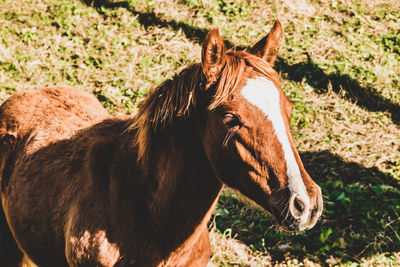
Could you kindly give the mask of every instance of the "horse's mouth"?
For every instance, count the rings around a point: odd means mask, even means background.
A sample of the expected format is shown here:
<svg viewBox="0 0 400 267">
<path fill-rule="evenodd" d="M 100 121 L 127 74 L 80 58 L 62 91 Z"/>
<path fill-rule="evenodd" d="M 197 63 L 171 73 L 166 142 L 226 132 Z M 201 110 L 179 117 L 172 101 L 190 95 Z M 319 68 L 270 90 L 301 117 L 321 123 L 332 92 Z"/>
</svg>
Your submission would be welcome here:
<svg viewBox="0 0 400 267">
<path fill-rule="evenodd" d="M 301 220 L 296 219 L 292 216 L 291 215 L 287 209 L 283 208 L 284 209 L 280 210 L 276 207 L 272 207 L 270 214 L 271 214 L 275 221 L 280 231 L 288 233 L 296 233 L 305 231 L 310 229 L 313 228 L 316 223 L 317 219 L 314 218 L 316 217 L 309 217 L 306 222 L 302 222 Z"/>
</svg>

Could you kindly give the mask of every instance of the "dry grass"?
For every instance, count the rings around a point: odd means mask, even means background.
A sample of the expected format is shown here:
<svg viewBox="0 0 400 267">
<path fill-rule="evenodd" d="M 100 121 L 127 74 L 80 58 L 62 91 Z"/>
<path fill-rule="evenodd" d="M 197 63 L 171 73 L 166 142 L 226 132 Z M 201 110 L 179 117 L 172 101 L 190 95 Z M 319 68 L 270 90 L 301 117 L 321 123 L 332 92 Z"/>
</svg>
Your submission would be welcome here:
<svg viewBox="0 0 400 267">
<path fill-rule="evenodd" d="M 294 103 L 292 130 L 306 166 L 326 195 L 326 213 L 323 221 L 314 229 L 300 236 L 286 236 L 276 232 L 268 216 L 252 209 L 246 204 L 240 204 L 230 197 L 222 197 L 211 236 L 214 264 L 225 266 L 305 266 L 332 265 L 395 266 L 400 260 L 399 218 L 400 166 L 400 58 L 399 54 L 400 2 L 392 0 L 308 0 L 290 1 L 170 0 L 153 1 L 135 0 L 109 2 L 68 0 L 57 1 L 43 0 L 16 1 L 0 0 L 0 102 L 16 91 L 59 84 L 67 84 L 94 93 L 109 111 L 115 114 L 134 113 L 138 101 L 147 91 L 189 64 L 200 60 L 200 44 L 208 29 L 219 26 L 223 36 L 229 43 L 244 47 L 254 43 L 269 31 L 274 19 L 279 18 L 285 28 L 285 36 L 276 66 L 284 79 L 284 90 Z"/>
<path fill-rule="evenodd" d="M 258 253 L 253 251 L 247 246 L 234 238 L 229 231 L 222 234 L 217 232 L 215 226 L 211 228 L 210 235 L 211 246 L 219 249 L 214 249 L 214 252 L 211 258 L 211 261 L 223 266 L 271 266 L 271 257 L 267 254 Z"/>
</svg>

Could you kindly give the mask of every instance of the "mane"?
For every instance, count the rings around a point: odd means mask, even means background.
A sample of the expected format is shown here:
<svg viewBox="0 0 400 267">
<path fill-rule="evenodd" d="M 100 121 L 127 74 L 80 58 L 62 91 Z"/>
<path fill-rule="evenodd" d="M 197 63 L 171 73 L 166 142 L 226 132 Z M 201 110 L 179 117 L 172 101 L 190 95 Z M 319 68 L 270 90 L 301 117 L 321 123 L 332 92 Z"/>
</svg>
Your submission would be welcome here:
<svg viewBox="0 0 400 267">
<path fill-rule="evenodd" d="M 138 112 L 129 128 L 136 130 L 135 143 L 138 148 L 138 159 L 145 167 L 147 160 L 151 145 L 151 141 L 161 130 L 170 125 L 173 125 L 176 120 L 180 119 L 184 120 L 190 118 L 191 114 L 197 109 L 200 102 L 200 95 L 206 95 L 206 102 L 204 107 L 211 111 L 216 108 L 224 102 L 233 94 L 244 77 L 246 68 L 251 67 L 254 71 L 263 75 L 278 83 L 279 81 L 279 76 L 268 63 L 260 58 L 246 52 L 240 51 L 228 51 L 226 57 L 226 64 L 221 73 L 218 81 L 214 84 L 208 84 L 204 75 L 201 64 L 197 63 L 189 66 L 171 79 L 167 80 L 150 92 L 144 100 L 140 103 Z"/>
</svg>

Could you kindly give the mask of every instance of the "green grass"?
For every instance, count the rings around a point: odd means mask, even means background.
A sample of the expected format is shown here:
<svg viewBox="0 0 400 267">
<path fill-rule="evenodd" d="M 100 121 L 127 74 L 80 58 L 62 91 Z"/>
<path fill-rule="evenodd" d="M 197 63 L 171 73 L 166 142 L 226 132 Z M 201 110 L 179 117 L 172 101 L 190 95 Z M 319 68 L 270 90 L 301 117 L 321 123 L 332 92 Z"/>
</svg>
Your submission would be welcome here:
<svg viewBox="0 0 400 267">
<path fill-rule="evenodd" d="M 234 193 L 228 190 L 224 191 L 212 222 L 213 262 L 220 266 L 239 265 L 273 265 L 277 263 L 288 266 L 338 265 L 359 266 L 396 266 L 400 260 L 400 84 L 400 2 L 388 0 L 343 0 L 327 1 L 305 0 L 294 1 L 230 0 L 94 1 L 63 0 L 57 1 L 42 0 L 20 1 L 0 0 L 0 101 L 21 90 L 58 84 L 66 84 L 94 93 L 110 112 L 117 115 L 133 113 L 139 100 L 152 88 L 189 64 L 200 60 L 201 42 L 208 30 L 218 26 L 229 46 L 236 45 L 239 49 L 253 44 L 269 31 L 274 19 L 278 18 L 284 26 L 284 38 L 276 65 L 283 79 L 283 89 L 295 105 L 291 125 L 297 146 L 307 170 L 322 187 L 325 198 L 325 210 L 323 218 L 314 229 L 298 235 L 289 235 L 277 232 L 270 217 L 260 210 L 245 203 Z"/>
</svg>

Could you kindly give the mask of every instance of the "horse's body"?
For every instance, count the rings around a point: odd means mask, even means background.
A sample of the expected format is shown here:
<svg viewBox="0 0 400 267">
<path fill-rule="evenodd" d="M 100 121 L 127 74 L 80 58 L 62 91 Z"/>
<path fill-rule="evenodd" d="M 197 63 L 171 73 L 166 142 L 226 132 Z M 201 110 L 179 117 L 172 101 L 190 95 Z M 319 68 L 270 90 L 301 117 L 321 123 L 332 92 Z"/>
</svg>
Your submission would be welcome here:
<svg viewBox="0 0 400 267">
<path fill-rule="evenodd" d="M 208 262 L 208 255 L 202 258 L 193 245 L 201 251 L 210 249 L 206 224 L 222 183 L 212 178 L 212 171 L 207 166 L 205 158 L 196 156 L 199 143 L 193 142 L 190 131 L 177 140 L 162 141 L 169 145 L 158 152 L 159 158 L 152 167 L 152 172 L 164 172 L 155 174 L 168 178 L 179 173 L 180 181 L 152 181 L 137 164 L 137 151 L 133 145 L 132 131 L 126 131 L 131 119 L 112 119 L 93 96 L 76 89 L 57 87 L 27 92 L 10 99 L 3 107 L 3 115 L 16 126 L 10 129 L 26 133 L 17 143 L 7 163 L 2 180 L 3 207 L 9 224 L 18 244 L 30 258 L 40 266 L 66 266 L 65 253 L 72 266 L 84 263 L 90 266 L 96 265 L 98 260 L 105 266 L 111 266 L 119 260 L 120 265 L 136 264 L 140 266 L 149 266 L 170 261 L 171 266 L 190 266 L 185 257 L 204 263 Z M 82 101 L 87 109 L 76 106 L 76 98 Z M 193 206 L 202 211 L 201 215 L 193 216 Z M 200 199 L 204 195 L 209 195 L 209 203 L 203 203 Z M 33 109 L 26 110 L 26 106 L 37 101 Z M 176 250 L 179 257 L 166 257 Z M 182 159 L 190 165 L 179 168 Z M 174 135 L 166 134 L 164 138 L 173 139 Z M 191 194 L 194 199 L 184 198 L 185 194 Z M 199 180 L 184 179 L 193 176 Z M 182 192 L 182 198 L 173 191 Z M 6 114 L 8 110 L 14 110 L 13 114 Z M 181 151 L 180 146 L 190 148 Z M 170 232 L 164 229 L 177 229 Z M 21 204 L 21 200 L 30 200 Z M 44 116 L 47 112 L 52 116 Z M 18 176 L 18 182 L 13 180 Z M 181 240 L 186 240 L 182 246 Z"/>
<path fill-rule="evenodd" d="M 322 203 L 320 190 L 305 171 L 295 150 L 288 126 L 287 114 L 291 108 L 287 99 L 278 96 L 277 107 L 285 116 L 275 119 L 252 98 L 251 80 L 264 86 L 268 76 L 272 85 L 278 83 L 268 62 L 275 60 L 276 50 L 272 49 L 280 34 L 279 23 L 268 37 L 260 41 L 251 51 L 254 55 L 244 52 L 225 53 L 225 48 L 217 32 L 211 31 L 204 42 L 202 64 L 193 65 L 159 87 L 142 103 L 136 116 L 124 118 L 112 118 L 92 95 L 67 87 L 55 87 L 15 94 L 0 107 L 0 153 L 2 210 L 0 210 L 0 266 L 20 266 L 23 254 L 40 266 L 206 266 L 210 256 L 207 223 L 216 204 L 223 182 L 237 189 L 273 214 L 284 227 L 291 230 L 302 230 L 312 227 L 321 213 Z M 237 70 L 233 60 L 243 64 L 242 70 Z M 288 137 L 276 137 L 286 128 Z M 268 125 L 258 126 L 258 122 L 272 120 Z M 240 123 L 235 116 L 241 116 Z"/>
</svg>

